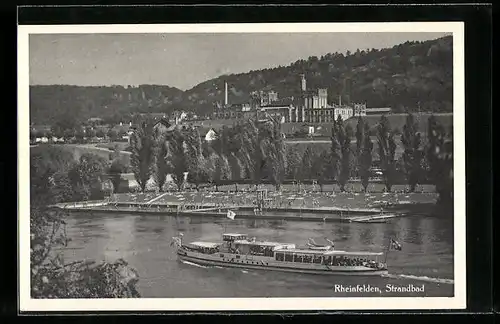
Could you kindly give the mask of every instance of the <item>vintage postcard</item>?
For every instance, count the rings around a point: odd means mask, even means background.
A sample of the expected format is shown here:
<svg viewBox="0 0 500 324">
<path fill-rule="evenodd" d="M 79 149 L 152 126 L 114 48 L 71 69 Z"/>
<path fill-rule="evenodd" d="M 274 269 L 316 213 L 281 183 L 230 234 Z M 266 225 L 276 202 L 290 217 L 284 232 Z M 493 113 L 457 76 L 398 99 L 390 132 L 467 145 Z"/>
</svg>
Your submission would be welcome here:
<svg viewBox="0 0 500 324">
<path fill-rule="evenodd" d="M 20 25 L 18 29 L 19 275 L 20 311 L 297 311 L 462 309 L 466 308 L 464 30 L 461 22 L 423 22 L 411 23 L 176 24 L 168 25 Z"/>
</svg>

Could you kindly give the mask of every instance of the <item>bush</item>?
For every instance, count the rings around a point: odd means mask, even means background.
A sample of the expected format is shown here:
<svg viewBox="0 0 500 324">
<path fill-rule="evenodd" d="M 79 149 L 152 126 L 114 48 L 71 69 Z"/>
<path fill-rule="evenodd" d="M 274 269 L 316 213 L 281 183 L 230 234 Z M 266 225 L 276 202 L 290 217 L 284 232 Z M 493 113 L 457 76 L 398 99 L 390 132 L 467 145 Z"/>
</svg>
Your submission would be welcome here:
<svg viewBox="0 0 500 324">
<path fill-rule="evenodd" d="M 136 298 L 141 296 L 135 287 L 139 277 L 137 271 L 128 265 L 126 261 L 120 259 L 113 263 L 105 262 L 98 264 L 92 261 L 77 261 L 66 264 L 60 254 L 54 254 L 55 248 L 66 247 L 69 241 L 66 235 L 64 219 L 67 215 L 61 210 L 33 208 L 30 215 L 31 249 L 31 298 Z"/>
</svg>

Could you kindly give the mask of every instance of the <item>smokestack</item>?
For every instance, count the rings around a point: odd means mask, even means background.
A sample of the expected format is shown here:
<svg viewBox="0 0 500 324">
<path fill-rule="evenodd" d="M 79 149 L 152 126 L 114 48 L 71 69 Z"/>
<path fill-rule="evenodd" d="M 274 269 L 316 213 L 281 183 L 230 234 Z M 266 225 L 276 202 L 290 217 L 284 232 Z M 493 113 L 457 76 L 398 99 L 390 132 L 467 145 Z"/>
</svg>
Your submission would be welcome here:
<svg viewBox="0 0 500 324">
<path fill-rule="evenodd" d="M 306 91 L 306 79 L 304 74 L 301 74 L 301 87 L 302 91 Z"/>
<path fill-rule="evenodd" d="M 339 106 L 341 106 L 341 95 L 339 95 Z"/>
<path fill-rule="evenodd" d="M 224 103 L 227 107 L 228 103 L 228 86 L 226 81 L 225 84 L 225 96 Z"/>
</svg>

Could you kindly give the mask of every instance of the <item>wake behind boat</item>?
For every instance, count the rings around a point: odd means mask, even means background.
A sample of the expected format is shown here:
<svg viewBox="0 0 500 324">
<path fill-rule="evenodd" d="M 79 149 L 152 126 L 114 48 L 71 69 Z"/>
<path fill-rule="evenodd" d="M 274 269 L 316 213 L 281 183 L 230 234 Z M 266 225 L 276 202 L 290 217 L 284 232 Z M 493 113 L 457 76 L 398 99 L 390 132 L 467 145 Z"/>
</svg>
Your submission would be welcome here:
<svg viewBox="0 0 500 324">
<path fill-rule="evenodd" d="M 203 265 L 252 269 L 257 269 L 327 275 L 382 275 L 388 273 L 386 263 L 379 260 L 385 255 L 383 252 L 350 252 L 333 249 L 333 244 L 324 246 L 317 244 L 311 238 L 307 247 L 299 248 L 295 244 L 266 241 L 258 241 L 254 238 L 250 240 L 246 234 L 227 233 L 222 235 L 222 242 L 207 242 L 197 241 L 184 244 L 181 236 L 173 238 L 177 253 L 179 259 Z"/>
</svg>

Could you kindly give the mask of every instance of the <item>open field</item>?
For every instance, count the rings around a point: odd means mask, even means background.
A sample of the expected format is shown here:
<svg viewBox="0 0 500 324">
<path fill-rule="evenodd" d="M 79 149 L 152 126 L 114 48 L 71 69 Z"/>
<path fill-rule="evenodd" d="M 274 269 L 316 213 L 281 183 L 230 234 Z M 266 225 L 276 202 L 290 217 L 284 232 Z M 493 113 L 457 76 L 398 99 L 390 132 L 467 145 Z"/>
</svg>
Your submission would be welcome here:
<svg viewBox="0 0 500 324">
<path fill-rule="evenodd" d="M 39 150 L 42 150 L 49 146 L 54 146 L 59 147 L 72 153 L 75 159 L 78 160 L 80 156 L 86 153 L 90 153 L 95 154 L 109 161 L 110 155 L 114 152 L 106 148 L 101 147 L 97 147 L 96 144 L 58 144 L 54 145 L 50 144 L 43 144 L 39 145 L 30 147 L 31 154 Z M 130 152 L 125 151 L 121 151 L 122 158 L 124 159 L 125 163 L 129 164 L 130 156 Z"/>
<path fill-rule="evenodd" d="M 97 155 L 109 161 L 110 154 L 114 152 L 106 148 L 98 147 L 93 144 L 63 144 L 62 146 L 66 149 L 72 152 L 75 157 L 75 159 L 79 159 L 80 156 L 85 153 L 92 153 Z M 125 159 L 126 163 L 129 163 L 130 152 L 122 151 L 121 153 L 123 158 Z"/>
</svg>

